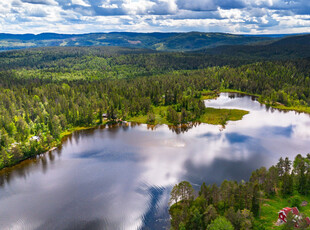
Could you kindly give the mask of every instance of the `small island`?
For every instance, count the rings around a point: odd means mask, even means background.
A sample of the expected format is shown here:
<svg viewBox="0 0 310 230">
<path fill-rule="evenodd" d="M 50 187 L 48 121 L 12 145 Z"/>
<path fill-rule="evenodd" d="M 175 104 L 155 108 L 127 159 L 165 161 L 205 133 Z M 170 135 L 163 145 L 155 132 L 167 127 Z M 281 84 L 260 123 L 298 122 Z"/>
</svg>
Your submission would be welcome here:
<svg viewBox="0 0 310 230">
<path fill-rule="evenodd" d="M 245 115 L 249 113 L 248 111 L 235 109 L 223 109 L 209 108 L 205 108 L 203 114 L 198 118 L 194 120 L 190 121 L 182 122 L 184 118 L 184 113 L 175 111 L 170 107 L 160 106 L 162 107 L 157 107 L 153 108 L 153 112 L 151 114 L 138 116 L 129 118 L 128 121 L 146 124 L 159 125 L 165 124 L 168 125 L 176 125 L 181 124 L 186 125 L 187 122 L 196 122 L 209 124 L 216 125 L 220 125 L 224 127 L 228 121 L 237 121 L 242 119 Z"/>
</svg>

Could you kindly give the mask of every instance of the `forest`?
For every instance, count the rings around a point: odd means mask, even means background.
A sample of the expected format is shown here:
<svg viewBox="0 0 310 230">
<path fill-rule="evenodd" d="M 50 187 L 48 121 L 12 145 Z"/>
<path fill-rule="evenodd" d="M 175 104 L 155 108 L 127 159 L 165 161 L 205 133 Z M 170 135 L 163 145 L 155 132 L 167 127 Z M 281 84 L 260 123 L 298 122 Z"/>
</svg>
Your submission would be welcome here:
<svg viewBox="0 0 310 230">
<path fill-rule="evenodd" d="M 169 211 L 171 218 L 171 225 L 172 229 L 215 229 L 219 230 L 230 229 L 273 229 L 278 218 L 278 212 L 285 207 L 297 207 L 301 214 L 299 219 L 292 215 L 287 215 L 287 221 L 276 229 L 295 229 L 296 221 L 298 224 L 298 229 L 310 229 L 305 218 L 310 215 L 309 207 L 302 205 L 302 201 L 309 200 L 310 190 L 310 154 L 304 157 L 298 153 L 293 162 L 286 157 L 285 160 L 281 157 L 276 165 L 272 166 L 268 169 L 264 167 L 253 171 L 249 181 L 242 181 L 240 182 L 224 180 L 219 186 L 216 184 L 208 185 L 203 183 L 198 194 L 196 194 L 191 184 L 186 181 L 181 182 L 173 187 L 170 198 L 170 207 Z M 272 202 L 272 206 L 268 204 Z"/>
<path fill-rule="evenodd" d="M 238 57 L 233 58 L 224 56 L 201 53 L 176 53 L 158 52 L 142 49 L 111 47 L 94 48 L 90 47 L 73 47 L 57 48 L 41 48 L 4 52 L 0 53 L 0 169 L 7 166 L 13 165 L 22 160 L 43 152 L 60 143 L 63 136 L 69 132 L 82 127 L 92 127 L 107 122 L 138 120 L 151 124 L 158 124 L 163 123 L 172 125 L 187 124 L 194 122 L 206 122 L 207 118 L 210 123 L 225 125 L 226 121 L 232 119 L 240 119 L 248 112 L 244 111 L 224 111 L 220 113 L 205 108 L 203 100 L 206 96 L 216 97 L 220 91 L 236 91 L 256 95 L 263 104 L 283 109 L 290 109 L 302 112 L 310 112 L 310 99 L 309 58 L 285 60 L 253 60 L 249 61 Z M 108 121 L 103 120 L 102 113 L 107 113 Z M 218 119 L 208 119 L 218 115 Z"/>
</svg>

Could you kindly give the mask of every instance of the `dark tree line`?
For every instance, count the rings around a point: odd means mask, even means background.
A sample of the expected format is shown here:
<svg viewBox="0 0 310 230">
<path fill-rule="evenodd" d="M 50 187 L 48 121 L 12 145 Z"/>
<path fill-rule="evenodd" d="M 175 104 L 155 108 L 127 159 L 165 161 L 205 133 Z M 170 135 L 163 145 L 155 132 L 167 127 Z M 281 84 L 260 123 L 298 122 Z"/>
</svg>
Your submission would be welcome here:
<svg viewBox="0 0 310 230">
<path fill-rule="evenodd" d="M 119 118 L 125 120 L 129 117 L 144 115 L 152 116 L 152 107 L 161 105 L 168 106 L 166 113 L 169 122 L 176 124 L 197 120 L 204 112 L 205 107 L 199 96 L 199 91 L 204 89 L 207 85 L 195 78 L 173 76 L 145 78 L 139 78 L 123 80 L 87 81 L 83 80 L 77 81 L 57 82 L 35 79 L 21 79 L 8 72 L 3 72 L 0 77 L 0 116 L 0 167 L 6 166 L 46 149 L 60 140 L 62 131 L 79 126 L 93 126 L 102 122 L 102 113 L 106 112 L 110 121 Z M 39 137 L 39 141 L 30 139 L 33 136 Z"/>
<path fill-rule="evenodd" d="M 200 99 L 202 90 L 219 91 L 223 89 L 233 89 L 261 95 L 260 100 L 265 103 L 272 104 L 280 103 L 288 106 L 308 108 L 310 101 L 309 58 L 296 61 L 261 62 L 244 65 L 237 59 L 226 59 L 218 56 L 214 57 L 200 53 L 157 53 L 152 51 L 113 47 L 95 48 L 74 48 L 50 48 L 15 51 L 0 53 L 0 111 L 0 168 L 13 164 L 25 158 L 45 150 L 59 142 L 63 131 L 80 126 L 93 126 L 102 122 L 102 113 L 107 113 L 109 119 L 123 119 L 143 115 L 148 116 L 148 123 L 154 123 L 156 118 L 153 109 L 158 106 L 165 107 L 163 116 L 172 124 L 186 123 L 199 120 L 200 116 L 205 112 L 204 104 Z M 34 135 L 40 139 L 31 139 Z M 230 66 L 222 66 L 229 62 Z"/>
</svg>

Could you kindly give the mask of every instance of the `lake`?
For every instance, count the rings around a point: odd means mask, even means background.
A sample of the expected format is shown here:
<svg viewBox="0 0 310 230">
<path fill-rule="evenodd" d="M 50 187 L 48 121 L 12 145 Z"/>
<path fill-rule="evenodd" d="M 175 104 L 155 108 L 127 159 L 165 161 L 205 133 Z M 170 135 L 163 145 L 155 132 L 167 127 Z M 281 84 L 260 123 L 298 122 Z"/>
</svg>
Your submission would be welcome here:
<svg viewBox="0 0 310 230">
<path fill-rule="evenodd" d="M 228 123 L 223 130 L 221 126 L 201 124 L 186 130 L 174 130 L 165 125 L 160 126 L 153 130 L 144 125 L 128 124 L 113 126 L 105 126 L 94 129 L 76 132 L 64 139 L 62 147 L 24 162 L 14 167 L 0 171 L 0 229 L 149 229 L 165 229 L 169 224 L 168 204 L 171 188 L 180 181 L 187 180 L 198 190 L 201 183 L 220 183 L 223 179 L 236 180 L 248 180 L 252 171 L 262 166 L 268 167 L 276 163 L 281 156 L 293 159 L 296 154 L 305 154 L 310 152 L 310 118 L 307 114 L 292 112 L 284 112 L 261 105 L 250 96 L 228 93 L 222 93 L 218 99 L 205 102 L 206 106 L 217 108 L 235 108 L 251 111 L 242 120 Z"/>
</svg>

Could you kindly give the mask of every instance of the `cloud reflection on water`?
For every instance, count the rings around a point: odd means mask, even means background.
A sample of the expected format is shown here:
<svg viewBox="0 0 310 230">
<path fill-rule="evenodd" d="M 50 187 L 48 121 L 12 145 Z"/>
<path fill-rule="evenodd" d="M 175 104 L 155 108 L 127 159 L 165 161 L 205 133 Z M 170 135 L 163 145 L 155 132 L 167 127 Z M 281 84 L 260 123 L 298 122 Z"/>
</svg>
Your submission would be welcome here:
<svg viewBox="0 0 310 230">
<path fill-rule="evenodd" d="M 268 109 L 254 101 L 252 97 L 232 97 L 228 94 L 223 94 L 216 101 L 206 102 L 206 106 L 247 109 L 251 112 L 240 121 L 230 122 L 222 132 L 218 126 L 202 124 L 178 134 L 173 132 L 166 126 L 159 126 L 153 131 L 144 125 L 103 128 L 81 131 L 67 138 L 61 149 L 29 161 L 0 173 L 0 206 L 7 209 L 0 209 L 0 222 L 5 229 L 15 228 L 42 229 L 85 229 L 89 228 L 96 229 L 156 229 L 168 222 L 167 204 L 171 187 L 182 180 L 189 180 L 197 189 L 202 182 L 217 183 L 225 179 L 239 180 L 248 179 L 252 170 L 275 163 L 281 155 L 293 157 L 298 153 L 306 154 L 310 148 L 310 120 L 309 115 Z"/>
</svg>

